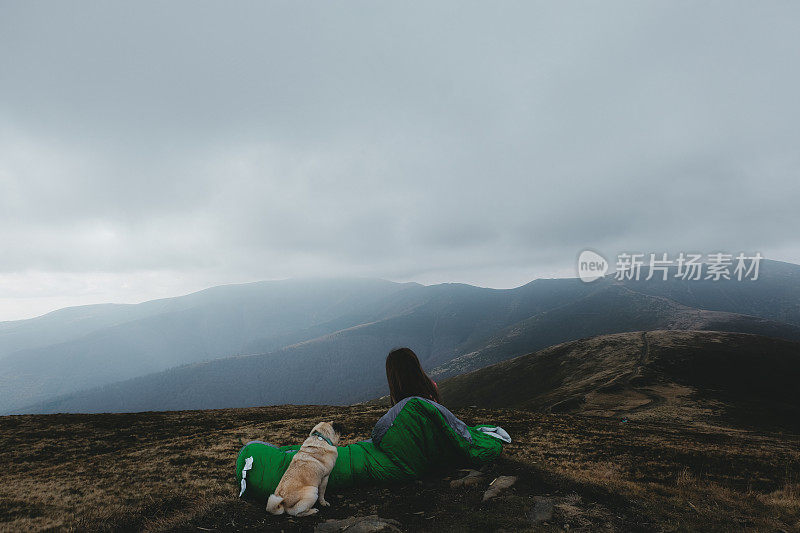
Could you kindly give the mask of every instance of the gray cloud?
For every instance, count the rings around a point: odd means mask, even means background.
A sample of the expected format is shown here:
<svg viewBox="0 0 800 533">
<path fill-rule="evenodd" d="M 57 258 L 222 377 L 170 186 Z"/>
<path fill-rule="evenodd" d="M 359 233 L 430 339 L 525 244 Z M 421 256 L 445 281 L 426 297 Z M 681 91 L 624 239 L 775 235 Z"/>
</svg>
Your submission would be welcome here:
<svg viewBox="0 0 800 533">
<path fill-rule="evenodd" d="M 579 249 L 662 251 L 699 250 L 759 251 L 777 259 L 800 261 L 798 164 L 800 75 L 793 66 L 800 51 L 800 8 L 790 3 L 614 3 L 570 5 L 555 3 L 320 3 L 104 2 L 18 2 L 0 5 L 0 318 L 14 317 L 26 292 L 43 302 L 27 306 L 40 312 L 57 301 L 40 300 L 42 280 L 70 279 L 57 303 L 88 301 L 77 279 L 102 280 L 94 298 L 133 300 L 224 282 L 306 275 L 367 275 L 426 281 L 460 281 L 508 287 L 539 275 L 569 274 Z"/>
</svg>

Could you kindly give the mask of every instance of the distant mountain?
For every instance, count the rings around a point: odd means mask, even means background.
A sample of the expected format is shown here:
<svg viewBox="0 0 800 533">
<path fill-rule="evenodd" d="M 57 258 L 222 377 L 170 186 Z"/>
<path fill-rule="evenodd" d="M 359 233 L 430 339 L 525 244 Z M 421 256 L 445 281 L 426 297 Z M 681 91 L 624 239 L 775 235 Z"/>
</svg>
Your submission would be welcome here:
<svg viewBox="0 0 800 533">
<path fill-rule="evenodd" d="M 711 422 L 725 418 L 726 423 L 739 421 L 747 424 L 800 429 L 800 390 L 795 383 L 800 371 L 800 343 L 747 334 L 691 331 L 653 331 L 606 335 L 560 344 L 446 380 L 439 386 L 444 404 L 454 408 L 465 406 L 500 407 L 556 412 L 569 412 L 634 419 L 655 419 L 671 422 L 706 419 Z"/>
<path fill-rule="evenodd" d="M 691 307 L 756 316 L 775 321 L 800 325 L 800 267 L 794 264 L 776 261 L 762 261 L 759 277 L 756 281 L 739 281 L 735 279 L 714 281 L 710 280 L 699 280 L 695 281 L 675 279 L 676 269 L 671 269 L 669 273 L 671 277 L 668 282 L 661 281 L 659 272 L 650 281 L 646 280 L 647 268 L 639 280 L 627 280 L 619 283 L 640 293 L 663 297 L 684 305 Z"/>
<path fill-rule="evenodd" d="M 206 408 L 291 403 L 348 403 L 386 394 L 383 358 L 392 346 L 409 346 L 417 352 L 425 368 L 444 378 L 559 343 L 605 333 L 663 329 L 691 329 L 745 332 L 800 341 L 798 266 L 764 261 L 759 281 L 730 281 L 706 288 L 675 280 L 660 282 L 674 288 L 660 288 L 652 282 L 619 282 L 610 277 L 587 284 L 575 279 L 537 280 L 515 289 L 499 290 L 456 284 L 425 286 L 373 280 L 330 280 L 269 282 L 215 288 L 184 297 L 139 305 L 153 306 L 154 312 L 127 322 L 118 317 L 129 309 L 108 308 L 115 318 L 74 310 L 88 322 L 80 327 L 81 336 L 58 343 L 19 351 L 0 359 L 0 410 L 15 412 L 87 411 L 92 412 Z M 64 337 L 69 328 L 45 316 L 56 325 L 46 324 L 47 338 Z M 19 323 L 14 343 L 19 346 L 32 325 Z M 13 328 L 8 323 L 0 325 L 0 342 Z"/>
<path fill-rule="evenodd" d="M 288 280 L 221 286 L 180 297 L 151 301 L 136 305 L 101 305 L 64 309 L 35 319 L 0 323 L 0 411 L 58 395 L 147 374 L 184 364 L 244 353 L 261 353 L 402 311 L 403 298 L 387 303 L 385 298 L 398 292 L 423 288 L 416 284 L 402 284 L 370 279 L 349 280 Z"/>
<path fill-rule="evenodd" d="M 93 412 L 191 408 L 202 406 L 234 406 L 282 403 L 347 403 L 369 398 L 385 387 L 383 359 L 391 348 L 402 345 L 413 347 L 427 368 L 450 360 L 459 353 L 459 346 L 474 342 L 547 307 L 584 297 L 595 289 L 577 280 L 546 280 L 510 290 L 487 289 L 458 284 L 447 284 L 417 288 L 400 292 L 383 302 L 380 310 L 387 318 L 368 321 L 261 355 L 232 357 L 169 369 L 163 372 L 59 398 L 16 411 L 50 412 L 60 410 Z"/>
<path fill-rule="evenodd" d="M 611 333 L 642 330 L 678 329 L 683 330 L 710 330 L 743 332 L 800 341 L 800 326 L 777 322 L 754 316 L 688 307 L 663 297 L 640 293 L 624 284 L 607 283 L 599 285 L 597 290 L 584 298 L 535 315 L 500 331 L 489 339 L 477 345 L 473 349 L 433 369 L 432 375 L 441 379 L 484 367 L 509 358 L 509 354 L 518 354 L 541 349 L 564 341 Z"/>
</svg>

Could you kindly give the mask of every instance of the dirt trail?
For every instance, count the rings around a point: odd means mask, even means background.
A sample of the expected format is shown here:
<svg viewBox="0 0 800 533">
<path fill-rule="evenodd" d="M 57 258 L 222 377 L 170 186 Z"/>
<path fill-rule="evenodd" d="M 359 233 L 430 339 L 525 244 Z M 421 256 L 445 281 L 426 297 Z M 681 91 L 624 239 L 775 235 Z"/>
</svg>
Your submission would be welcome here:
<svg viewBox="0 0 800 533">
<path fill-rule="evenodd" d="M 631 381 L 635 378 L 644 376 L 645 368 L 649 357 L 650 351 L 649 343 L 646 332 L 642 332 L 642 348 L 636 369 L 626 378 L 626 384 L 633 390 L 646 396 L 650 400 L 648 403 L 629 409 L 619 411 L 620 414 L 628 414 L 635 413 L 651 409 L 666 402 L 664 397 L 649 390 L 631 385 Z"/>
</svg>

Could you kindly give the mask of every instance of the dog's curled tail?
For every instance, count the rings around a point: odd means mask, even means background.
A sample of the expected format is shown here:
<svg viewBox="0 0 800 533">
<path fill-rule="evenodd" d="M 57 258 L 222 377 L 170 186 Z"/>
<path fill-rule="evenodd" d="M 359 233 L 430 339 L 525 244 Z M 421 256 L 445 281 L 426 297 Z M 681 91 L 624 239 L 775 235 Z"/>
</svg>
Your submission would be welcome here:
<svg viewBox="0 0 800 533">
<path fill-rule="evenodd" d="M 284 507 L 283 498 L 272 494 L 269 497 L 266 508 L 267 511 L 272 514 L 277 515 L 283 514 L 285 510 Z"/>
</svg>

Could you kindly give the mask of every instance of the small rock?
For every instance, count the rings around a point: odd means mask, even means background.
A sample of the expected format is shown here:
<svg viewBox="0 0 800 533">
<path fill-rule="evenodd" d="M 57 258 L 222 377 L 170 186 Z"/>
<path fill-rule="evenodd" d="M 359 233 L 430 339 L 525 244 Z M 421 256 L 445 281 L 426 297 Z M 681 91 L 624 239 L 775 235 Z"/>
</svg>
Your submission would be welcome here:
<svg viewBox="0 0 800 533">
<path fill-rule="evenodd" d="M 516 482 L 517 478 L 516 476 L 500 476 L 491 482 L 489 487 L 483 495 L 482 501 L 486 501 L 497 496 L 502 491 L 512 486 Z"/>
<path fill-rule="evenodd" d="M 450 483 L 450 487 L 453 488 L 476 485 L 477 484 L 484 479 L 485 476 L 482 472 L 474 470 L 467 470 L 468 474 L 464 477 L 459 479 L 453 480 Z"/>
<path fill-rule="evenodd" d="M 548 521 L 552 518 L 554 506 L 551 498 L 536 496 L 534 499 L 534 508 L 529 512 L 528 517 L 532 523 L 536 524 L 540 522 Z"/>
<path fill-rule="evenodd" d="M 385 519 L 375 515 L 370 515 L 361 517 L 351 517 L 339 520 L 334 519 L 330 519 L 320 523 L 314 528 L 314 533 L 333 533 L 345 531 L 348 533 L 371 533 L 384 532 L 389 533 L 400 532 L 398 521 L 391 519 Z"/>
</svg>

